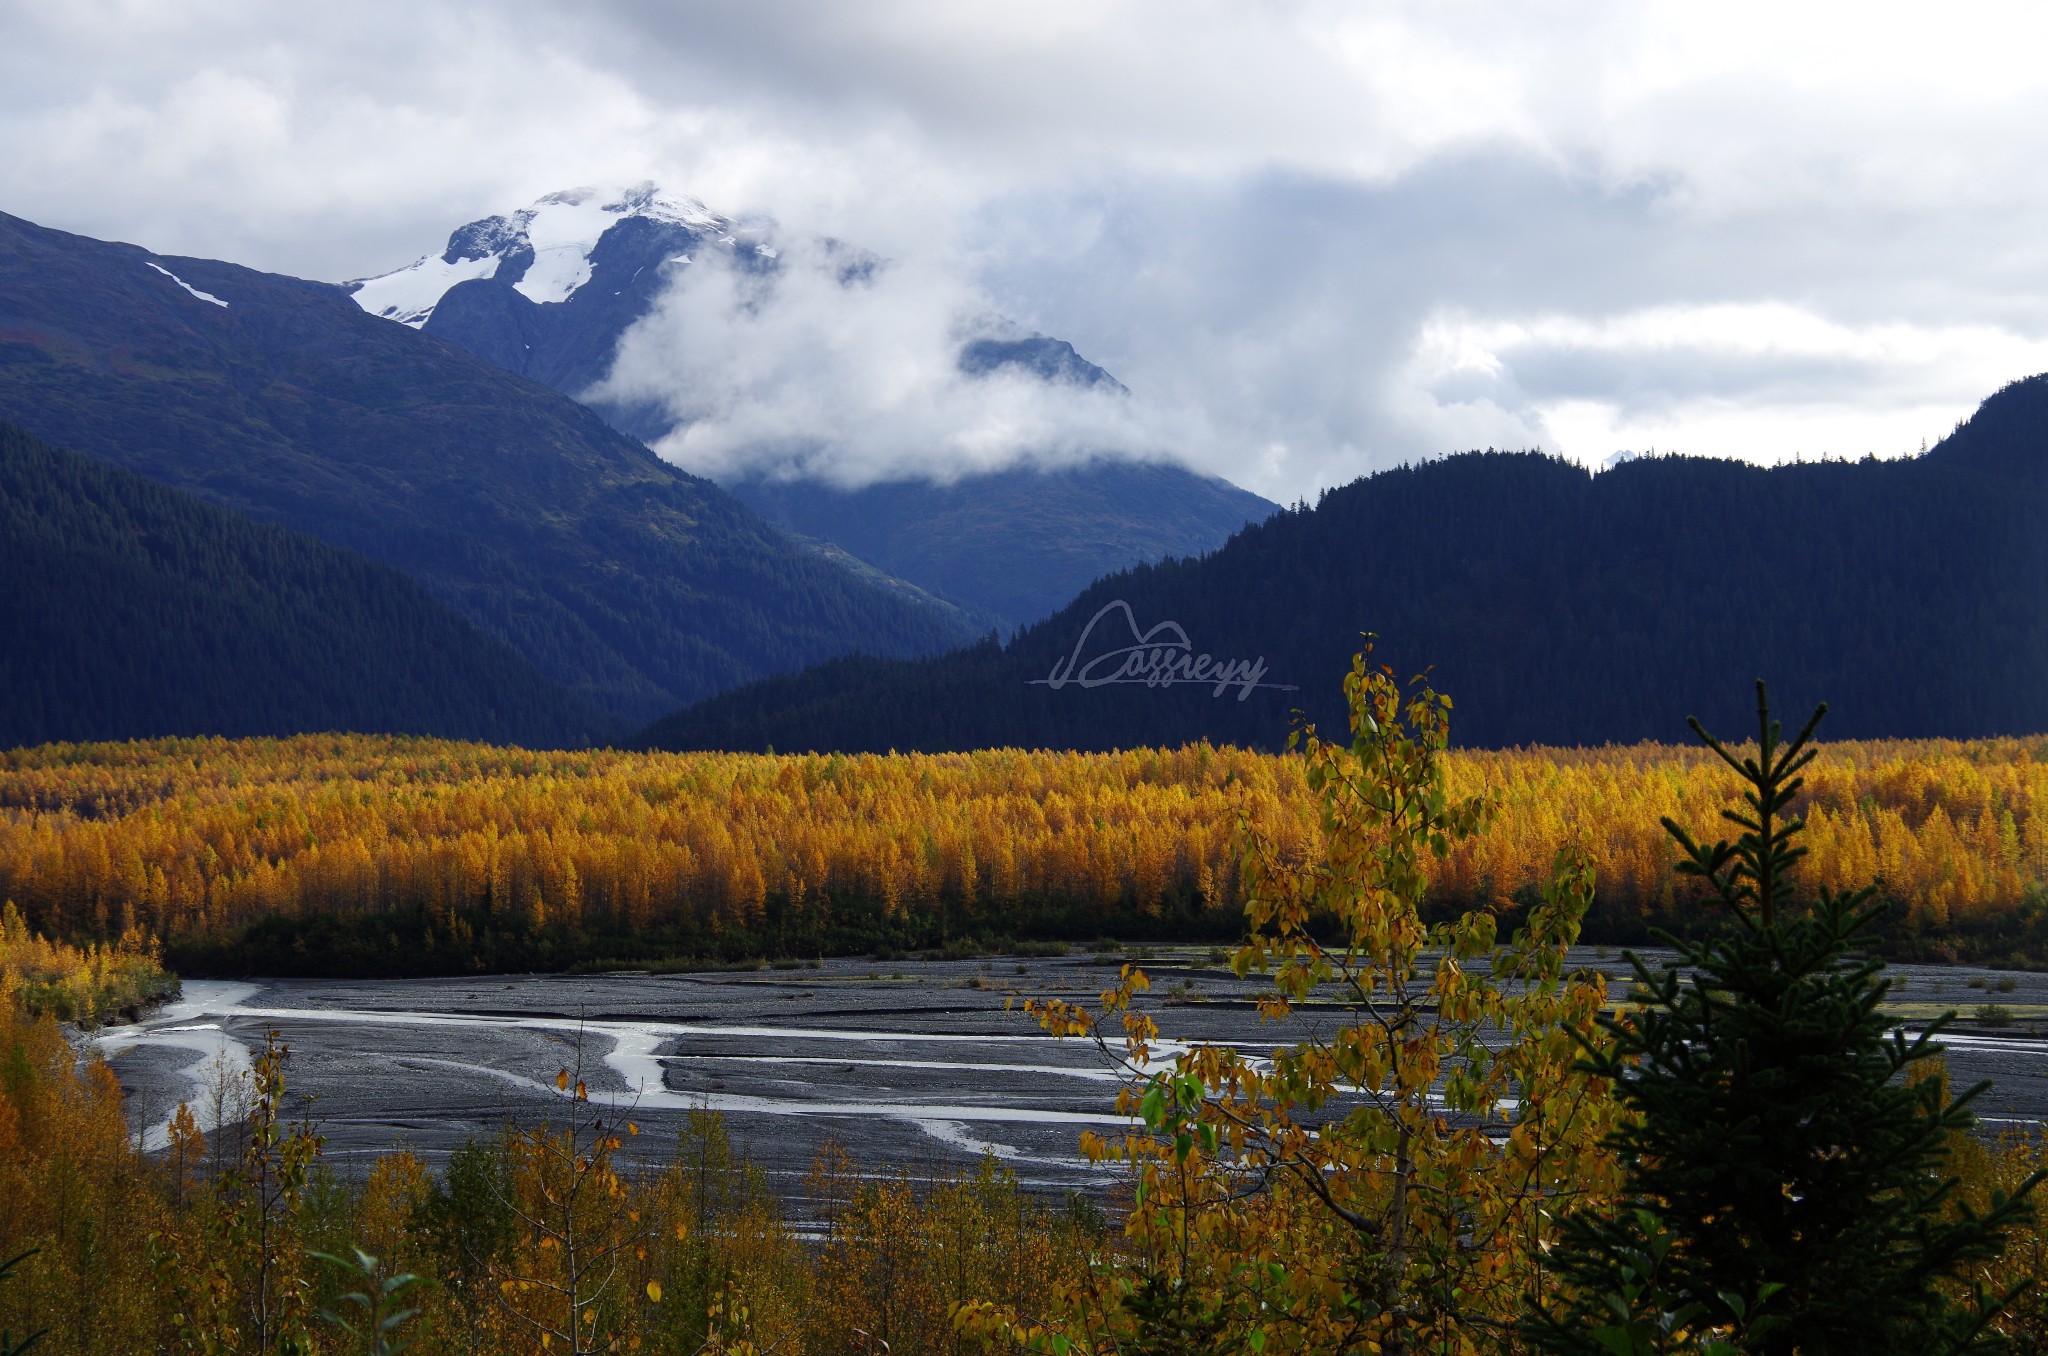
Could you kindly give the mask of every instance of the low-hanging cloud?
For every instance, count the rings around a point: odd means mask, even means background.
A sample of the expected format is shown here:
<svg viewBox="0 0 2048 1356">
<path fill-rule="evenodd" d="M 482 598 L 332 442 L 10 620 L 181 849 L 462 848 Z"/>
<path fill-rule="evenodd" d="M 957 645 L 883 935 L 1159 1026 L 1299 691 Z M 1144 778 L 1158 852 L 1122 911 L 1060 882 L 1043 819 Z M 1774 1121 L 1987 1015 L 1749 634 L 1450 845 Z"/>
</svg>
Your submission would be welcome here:
<svg viewBox="0 0 2048 1356">
<path fill-rule="evenodd" d="M 2048 7 L 2011 0 L 1948 7 L 1883 0 L 1849 11 L 1748 0 L 1703 7 L 1670 0 L 1403 0 L 1363 7 L 1346 0 L 1047 0 L 1026 8 L 915 0 L 778 0 L 760 6 L 642 0 L 357 0 L 349 5 L 0 1 L 0 208 L 68 230 L 333 280 L 379 273 L 419 256 L 458 224 L 578 183 L 654 179 L 730 213 L 770 212 L 795 236 L 849 239 L 900 262 L 869 296 L 836 297 L 791 268 L 772 307 L 721 306 L 707 269 L 676 300 L 677 333 L 652 320 L 618 375 L 690 416 L 674 453 L 707 466 L 761 463 L 856 478 L 916 466 L 954 475 L 1006 456 L 1171 455 L 1288 500 L 1379 467 L 1472 445 L 1538 445 L 1589 461 L 1647 446 L 1753 458 L 1911 451 L 2007 380 L 2047 367 L 2048 84 L 2039 71 Z M 981 307 L 1069 341 L 1132 388 L 1122 403 L 952 371 L 952 328 Z M 679 370 L 706 383 L 681 399 Z"/>
<path fill-rule="evenodd" d="M 1209 441 L 1200 421 L 1109 384 L 1053 380 L 1011 364 L 976 374 L 960 366 L 962 346 L 978 338 L 1014 338 L 1025 333 L 992 312 L 988 298 L 961 272 L 938 260 L 872 261 L 825 241 L 785 246 L 766 267 L 740 253 L 708 248 L 686 263 L 672 264 L 674 278 L 653 310 L 624 335 L 608 378 L 587 394 L 592 401 L 657 412 L 673 430 L 654 444 L 661 456 L 714 480 L 754 477 L 820 479 L 850 488 L 885 480 L 920 479 L 943 482 L 1024 463 L 1055 467 L 1105 456 L 1169 460 Z"/>
<path fill-rule="evenodd" d="M 1594 464 L 1619 451 L 1665 450 L 1772 461 L 1801 456 L 1905 453 L 1941 436 L 2000 384 L 2048 367 L 2048 310 L 2001 239 L 2005 222 L 1959 215 L 1948 227 L 1954 248 L 1931 267 L 1925 237 L 1911 219 L 1869 221 L 1853 198 L 1830 206 L 1765 204 L 1703 216 L 1676 202 L 1681 186 L 1661 179 L 1619 189 L 1505 146 L 1481 148 L 1376 185 L 1297 173 L 1193 186 L 1160 180 L 995 206 L 981 222 L 992 292 L 1009 313 L 1065 336 L 1160 402 L 1207 410 L 1214 470 L 1278 499 L 1390 464 L 1477 446 L 1540 447 Z"/>
</svg>

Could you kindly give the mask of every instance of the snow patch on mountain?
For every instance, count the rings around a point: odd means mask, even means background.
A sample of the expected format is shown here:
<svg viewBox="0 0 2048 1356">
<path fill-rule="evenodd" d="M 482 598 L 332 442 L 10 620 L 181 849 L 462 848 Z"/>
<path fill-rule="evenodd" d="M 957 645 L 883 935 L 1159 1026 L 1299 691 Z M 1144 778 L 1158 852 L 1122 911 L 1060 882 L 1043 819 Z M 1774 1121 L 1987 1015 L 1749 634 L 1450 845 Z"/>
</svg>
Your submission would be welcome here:
<svg viewBox="0 0 2048 1356">
<path fill-rule="evenodd" d="M 147 266 L 168 278 L 196 298 L 224 308 L 229 306 L 229 302 L 194 287 L 167 269 L 156 263 L 146 261 Z"/>
<path fill-rule="evenodd" d="M 417 328 L 422 327 L 443 295 L 457 283 L 473 278 L 494 277 L 503 256 L 491 253 L 480 258 L 448 260 L 440 256 L 426 256 L 406 268 L 382 276 L 349 284 L 359 305 L 367 312 Z"/>
<path fill-rule="evenodd" d="M 620 217 L 616 211 L 608 211 L 591 190 L 575 190 L 543 197 L 534 207 L 525 235 L 534 252 L 534 261 L 514 288 L 531 300 L 541 304 L 562 303 L 591 278 L 590 255 L 603 233 Z"/>
<path fill-rule="evenodd" d="M 591 279 L 591 254 L 604 233 L 621 220 L 638 216 L 695 230 L 729 229 L 733 223 L 710 212 L 700 201 L 643 183 L 624 188 L 578 188 L 549 194 L 513 213 L 472 222 L 452 233 L 443 254 L 422 258 L 394 272 L 345 284 L 365 311 L 418 328 L 423 326 L 447 291 L 464 280 L 497 276 L 500 266 L 517 258 L 524 271 L 512 285 L 530 300 L 543 304 L 563 303 Z"/>
</svg>

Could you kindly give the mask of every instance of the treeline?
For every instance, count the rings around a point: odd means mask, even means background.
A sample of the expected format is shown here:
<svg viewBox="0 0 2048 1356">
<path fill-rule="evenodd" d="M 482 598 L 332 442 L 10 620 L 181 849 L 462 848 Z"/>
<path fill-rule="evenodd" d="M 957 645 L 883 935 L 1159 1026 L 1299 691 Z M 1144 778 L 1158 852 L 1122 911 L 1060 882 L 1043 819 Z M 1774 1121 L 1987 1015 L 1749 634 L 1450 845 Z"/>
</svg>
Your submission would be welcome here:
<svg viewBox="0 0 2048 1356">
<path fill-rule="evenodd" d="M 1682 738 L 1688 714 L 1721 728 L 1742 723 L 1745 685 L 1761 674 L 1796 708 L 1829 700 L 1836 737 L 1968 737 L 2048 731 L 2048 533 L 2048 374 L 2008 385 L 1930 453 L 1912 459 L 1813 462 L 1769 467 L 1691 457 L 1642 458 L 1599 473 L 1541 453 L 1473 452 L 1379 472 L 1246 529 L 1209 556 L 1132 569 L 1097 581 L 1056 615 L 1013 638 L 918 662 L 845 659 L 722 694 L 656 723 L 638 738 L 649 747 L 742 750 L 947 750 L 1003 746 L 1102 749 L 1209 741 L 1278 749 L 1297 705 L 1330 729 L 1343 723 L 1336 686 L 1362 631 L 1379 636 L 1378 656 L 1406 674 L 1428 666 L 1458 701 L 1460 742 L 1471 746 L 1580 745 Z M 1266 681 L 1299 689 L 1217 697 L 1206 687 L 1035 687 L 1074 652 L 1098 610 L 1120 599 L 1132 608 L 1137 632 L 1177 622 L 1198 654 L 1267 662 Z M 1111 615 L 1096 627 L 1084 658 L 1138 642 L 1132 626 Z"/>
<path fill-rule="evenodd" d="M 607 720 L 398 571 L 312 537 L 267 524 L 48 444 L 0 422 L 0 675 L 0 746 L 172 734 L 286 734 L 315 728 L 392 731 L 552 745 L 580 744 L 604 732 Z"/>
<path fill-rule="evenodd" d="M 275 973 L 441 973 L 681 956 L 733 958 L 1031 939 L 1232 940 L 1242 933 L 1239 826 L 1247 822 L 1300 859 L 1321 849 L 1298 758 L 1202 746 L 1105 754 L 992 751 L 952 755 L 780 756 L 527 751 L 410 738 L 306 737 L 45 747 L 0 754 L 0 892 L 46 935 L 111 939 L 132 928 L 163 938 L 178 969 Z M 1814 880 L 1833 887 L 1874 880 L 1893 906 L 1883 943 L 1896 955 L 2018 962 L 2048 958 L 2048 739 L 1827 744 L 1802 791 Z M 1459 794 L 1486 793 L 1499 805 L 1493 828 L 1432 865 L 1432 908 L 1526 912 L 1560 843 L 1583 838 L 1598 870 L 1589 941 L 1638 942 L 1656 925 L 1691 934 L 1720 922 L 1679 876 L 1660 816 L 1711 833 L 1722 804 L 1716 767 L 1698 750 L 1644 744 L 1622 748 L 1452 753 L 1447 774 Z"/>
<path fill-rule="evenodd" d="M 402 1147 L 352 1176 L 323 1161 L 316 1127 L 290 1122 L 284 1051 L 260 1051 L 233 1123 L 209 1134 L 181 1107 L 163 1155 L 144 1156 L 127 1129 L 118 1081 L 102 1060 L 80 1061 L 57 1027 L 0 1002 L 0 1259 L 26 1254 L 0 1281 L 0 1333 L 41 1334 L 37 1356 L 398 1351 L 475 1355 L 540 1352 L 843 1353 L 959 1351 L 950 1308 L 966 1300 L 1024 1303 L 1118 1246 L 1100 1214 L 1035 1201 L 992 1162 L 968 1176 L 865 1176 L 829 1150 L 809 1178 L 803 1226 L 784 1217 L 762 1174 L 734 1150 L 716 1113 L 694 1114 L 677 1143 L 653 1147 L 621 1118 L 570 1098 L 554 1123 L 514 1127 L 456 1150 L 439 1175 Z M 374 1312 L 349 1300 L 410 1274 Z M 406 1312 L 374 1346 L 357 1333 Z"/>
</svg>

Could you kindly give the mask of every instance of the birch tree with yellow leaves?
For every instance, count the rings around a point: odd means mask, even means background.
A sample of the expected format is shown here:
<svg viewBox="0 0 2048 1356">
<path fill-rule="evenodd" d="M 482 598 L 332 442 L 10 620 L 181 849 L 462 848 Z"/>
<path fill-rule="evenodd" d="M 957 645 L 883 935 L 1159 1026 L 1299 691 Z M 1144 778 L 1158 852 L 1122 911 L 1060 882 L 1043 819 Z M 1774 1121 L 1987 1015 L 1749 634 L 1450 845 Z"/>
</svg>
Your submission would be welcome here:
<svg viewBox="0 0 2048 1356">
<path fill-rule="evenodd" d="M 1049 1032 L 1098 1040 L 1128 1071 L 1116 1105 L 1143 1126 L 1118 1138 L 1084 1137 L 1085 1154 L 1127 1164 L 1135 1182 L 1122 1253 L 1107 1256 L 1035 1313 L 983 1303 L 960 1306 L 955 1319 L 964 1330 L 1055 1353 L 1280 1352 L 1462 1353 L 1499 1347 L 1526 1293 L 1543 1290 L 1542 1261 L 1560 1211 L 1612 1191 L 1617 1170 L 1602 1142 L 1615 1113 L 1606 1085 L 1582 1072 L 1580 1044 L 1605 999 L 1604 981 L 1569 973 L 1566 958 L 1592 894 L 1592 868 L 1576 844 L 1558 849 L 1551 881 L 1524 927 L 1503 945 L 1486 908 L 1430 924 L 1423 909 L 1432 864 L 1485 831 L 1493 810 L 1486 798 L 1452 799 L 1445 784 L 1451 702 L 1420 677 L 1404 685 L 1359 654 L 1344 685 L 1352 717 L 1349 743 L 1327 742 L 1306 726 L 1293 739 L 1320 816 L 1321 850 L 1292 855 L 1248 820 L 1241 836 L 1249 939 L 1233 960 L 1238 973 L 1271 973 L 1261 1014 L 1296 1037 L 1265 1056 L 1205 1043 L 1173 1049 L 1131 1001 L 1149 982 L 1128 966 L 1095 1011 L 1056 1000 L 1031 1004 Z"/>
</svg>

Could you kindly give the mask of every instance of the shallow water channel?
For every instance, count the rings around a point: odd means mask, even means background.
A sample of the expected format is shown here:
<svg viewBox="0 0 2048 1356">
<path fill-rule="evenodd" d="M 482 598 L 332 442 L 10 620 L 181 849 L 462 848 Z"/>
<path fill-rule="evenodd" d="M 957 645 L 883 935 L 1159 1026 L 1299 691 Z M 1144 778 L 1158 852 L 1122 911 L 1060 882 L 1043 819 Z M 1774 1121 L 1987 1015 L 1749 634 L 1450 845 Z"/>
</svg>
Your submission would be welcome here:
<svg viewBox="0 0 2048 1356">
<path fill-rule="evenodd" d="M 1075 955 L 1051 959 L 960 961 L 826 961 L 819 968 L 679 975 L 508 976 L 406 981 L 188 981 L 182 997 L 140 1024 L 104 1031 L 98 1043 L 128 1091 L 132 1124 L 150 1147 L 160 1147 L 172 1109 L 189 1100 L 206 1126 L 219 1069 L 241 1070 L 272 1028 L 289 1044 L 289 1115 L 316 1121 L 331 1159 L 347 1166 L 403 1142 L 434 1161 L 471 1136 L 563 1115 L 556 1071 L 578 1068 L 594 1100 L 619 1107 L 643 1128 L 634 1150 L 658 1158 L 697 1106 L 722 1111 L 736 1143 L 767 1171 L 778 1192 L 794 1196 L 822 1144 L 836 1140 L 868 1171 L 963 1169 L 992 1151 L 1029 1185 L 1048 1190 L 1106 1185 L 1074 1152 L 1082 1129 L 1113 1130 L 1116 1074 L 1089 1044 L 1046 1038 L 1022 1012 L 1004 1012 L 1005 998 L 1038 995 L 1090 1001 L 1117 973 L 1103 958 Z M 1999 994 L 1994 972 L 1942 967 L 1897 967 L 1899 1015 L 1908 1020 L 1997 999 L 2015 1018 L 1996 1030 L 1965 1019 L 1948 1039 L 1951 1074 L 1958 1086 L 1986 1077 L 1997 1084 L 1978 1104 L 1989 1131 L 2041 1124 L 2048 1104 L 2048 975 L 2014 975 L 2015 989 Z M 1211 1040 L 1262 1051 L 1295 1034 L 1260 1024 L 1248 1001 L 1253 988 L 1189 952 L 1147 961 L 1156 985 L 1144 1005 L 1160 1024 L 1168 1057 L 1179 1042 Z M 1621 960 L 1588 950 L 1579 960 L 1607 971 L 1616 997 L 1627 989 Z M 1311 1013 L 1290 1024 L 1304 1034 L 1332 1020 Z"/>
</svg>

